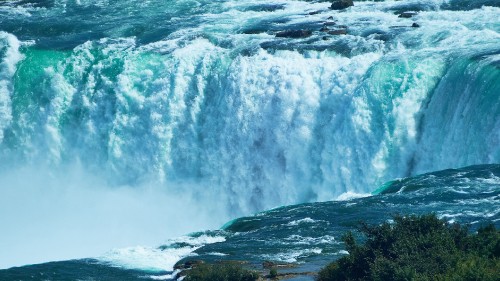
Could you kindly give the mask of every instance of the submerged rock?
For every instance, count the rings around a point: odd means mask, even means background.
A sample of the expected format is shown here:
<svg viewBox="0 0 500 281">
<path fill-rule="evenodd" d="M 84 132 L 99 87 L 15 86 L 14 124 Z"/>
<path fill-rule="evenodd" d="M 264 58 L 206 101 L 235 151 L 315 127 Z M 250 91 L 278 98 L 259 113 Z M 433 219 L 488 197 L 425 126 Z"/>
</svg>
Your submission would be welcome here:
<svg viewBox="0 0 500 281">
<path fill-rule="evenodd" d="M 402 18 L 410 18 L 418 14 L 416 13 L 418 12 L 404 12 L 402 13 L 397 17 Z"/>
<path fill-rule="evenodd" d="M 413 22 L 412 27 L 416 28 L 420 27 L 420 25 L 416 23 L 414 23 Z"/>
<path fill-rule="evenodd" d="M 336 29 L 338 30 L 333 30 L 328 32 L 328 34 L 333 35 L 345 35 L 347 34 L 347 30 L 345 29 Z"/>
<path fill-rule="evenodd" d="M 318 31 L 325 32 L 329 31 L 329 28 L 325 26 L 324 26 Z"/>
<path fill-rule="evenodd" d="M 287 30 L 285 31 L 277 32 L 276 37 L 298 38 L 304 38 L 308 37 L 312 35 L 312 31 L 308 30 Z"/>
<path fill-rule="evenodd" d="M 335 0 L 332 4 L 330 8 L 330 9 L 335 10 L 341 10 L 349 7 L 354 5 L 352 0 Z"/>
</svg>

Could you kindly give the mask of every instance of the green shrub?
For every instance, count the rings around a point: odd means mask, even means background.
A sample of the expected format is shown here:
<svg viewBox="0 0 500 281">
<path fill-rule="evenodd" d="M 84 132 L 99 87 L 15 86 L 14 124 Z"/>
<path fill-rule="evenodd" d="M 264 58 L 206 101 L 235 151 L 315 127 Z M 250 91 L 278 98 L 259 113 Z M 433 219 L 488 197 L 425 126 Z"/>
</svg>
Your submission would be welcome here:
<svg viewBox="0 0 500 281">
<path fill-rule="evenodd" d="M 240 264 L 232 262 L 225 262 L 227 263 L 213 264 L 201 264 L 192 269 L 187 271 L 185 281 L 256 281 L 259 277 L 258 273 L 250 270 L 244 269 Z"/>
<path fill-rule="evenodd" d="M 477 234 L 470 235 L 465 227 L 455 224 L 449 224 L 432 214 L 428 215 L 403 217 L 399 216 L 394 217 L 394 223 L 386 223 L 377 226 L 361 225 L 360 230 L 366 239 L 364 244 L 358 244 L 353 233 L 349 232 L 342 238 L 349 254 L 330 264 L 320 271 L 318 275 L 318 281 L 345 280 L 499 280 L 494 273 L 499 273 L 500 232 L 492 225 L 479 229 Z"/>
<path fill-rule="evenodd" d="M 278 276 L 278 272 L 277 272 L 276 268 L 271 268 L 270 270 L 269 277 L 273 279 L 277 277 Z"/>
</svg>

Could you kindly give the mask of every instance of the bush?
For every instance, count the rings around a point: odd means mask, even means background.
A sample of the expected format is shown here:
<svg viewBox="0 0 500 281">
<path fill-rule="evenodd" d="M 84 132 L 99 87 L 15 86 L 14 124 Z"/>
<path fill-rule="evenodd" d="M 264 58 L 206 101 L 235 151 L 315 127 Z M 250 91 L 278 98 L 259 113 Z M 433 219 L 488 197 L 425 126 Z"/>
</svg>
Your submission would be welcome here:
<svg viewBox="0 0 500 281">
<path fill-rule="evenodd" d="M 278 276 L 278 272 L 277 272 L 276 268 L 271 268 L 270 270 L 269 277 L 273 279 L 277 277 Z"/>
<path fill-rule="evenodd" d="M 495 273 L 500 272 L 500 232 L 492 225 L 479 229 L 478 234 L 469 235 L 467 229 L 457 224 L 449 224 L 432 215 L 412 216 L 405 217 L 395 216 L 393 224 L 387 223 L 376 226 L 361 225 L 360 230 L 366 239 L 364 244 L 357 244 L 354 234 L 350 232 L 342 237 L 349 254 L 330 264 L 319 272 L 318 281 L 341 280 L 497 280 Z"/>
<path fill-rule="evenodd" d="M 227 263 L 213 264 L 201 264 L 188 271 L 184 280 L 187 281 L 253 281 L 258 280 L 259 276 L 257 272 L 245 269 L 239 264 L 234 262 L 225 262 Z"/>
</svg>

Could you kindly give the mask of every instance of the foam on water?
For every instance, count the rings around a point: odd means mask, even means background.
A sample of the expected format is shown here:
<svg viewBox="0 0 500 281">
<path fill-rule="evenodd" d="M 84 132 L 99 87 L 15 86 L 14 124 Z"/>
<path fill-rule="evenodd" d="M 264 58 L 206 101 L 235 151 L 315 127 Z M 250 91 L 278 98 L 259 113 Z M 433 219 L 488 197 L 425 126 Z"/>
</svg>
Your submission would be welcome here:
<svg viewBox="0 0 500 281">
<path fill-rule="evenodd" d="M 203 235 L 196 237 L 185 236 L 168 240 L 162 248 L 141 247 L 141 246 L 117 249 L 110 251 L 103 256 L 96 258 L 100 261 L 109 264 L 130 269 L 135 269 L 147 271 L 172 271 L 176 262 L 185 257 L 195 255 L 192 252 L 201 247 L 211 243 L 224 242 L 225 238 L 221 236 L 214 236 Z M 214 253 L 214 255 L 226 255 L 219 253 Z"/>
<path fill-rule="evenodd" d="M 298 259 L 307 257 L 321 254 L 322 253 L 322 249 L 318 248 L 309 248 L 311 249 L 295 250 L 297 251 L 291 250 L 287 252 L 282 252 L 278 254 L 274 255 L 264 255 L 260 257 L 261 259 L 266 260 L 271 260 L 279 262 L 294 263 L 298 261 Z"/>
</svg>

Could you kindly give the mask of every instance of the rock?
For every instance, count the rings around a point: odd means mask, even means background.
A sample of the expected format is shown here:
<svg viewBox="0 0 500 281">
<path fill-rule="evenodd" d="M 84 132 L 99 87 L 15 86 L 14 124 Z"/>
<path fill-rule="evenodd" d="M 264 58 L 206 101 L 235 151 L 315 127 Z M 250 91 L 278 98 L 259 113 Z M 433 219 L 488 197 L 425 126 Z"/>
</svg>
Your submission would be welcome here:
<svg viewBox="0 0 500 281">
<path fill-rule="evenodd" d="M 312 35 L 312 31 L 308 30 L 287 30 L 285 31 L 277 32 L 276 37 L 298 38 L 304 38 L 308 37 Z"/>
<path fill-rule="evenodd" d="M 326 40 L 325 41 L 329 39 L 327 36 L 323 36 L 322 39 L 322 40 Z"/>
<path fill-rule="evenodd" d="M 337 25 L 336 27 L 340 29 L 346 29 L 349 28 L 345 25 Z"/>
<path fill-rule="evenodd" d="M 204 263 L 204 261 L 200 260 L 189 260 L 182 263 L 178 263 L 174 265 L 174 269 L 179 270 L 191 269 L 192 268 Z"/>
<path fill-rule="evenodd" d="M 323 27 L 318 31 L 325 32 L 329 31 L 329 28 L 325 26 Z"/>
<path fill-rule="evenodd" d="M 317 10 L 319 11 L 314 11 L 307 13 L 310 15 L 315 15 L 321 13 L 321 11 Z"/>
<path fill-rule="evenodd" d="M 354 5 L 352 0 L 334 0 L 330 8 L 330 9 L 335 10 L 341 10 L 349 7 Z"/>
<path fill-rule="evenodd" d="M 418 14 L 415 12 L 404 12 L 402 13 L 397 17 L 402 18 L 410 18 Z"/>
<path fill-rule="evenodd" d="M 273 268 L 276 264 L 274 262 L 270 261 L 264 261 L 262 264 L 263 268 L 268 269 Z"/>
<path fill-rule="evenodd" d="M 345 35 L 347 34 L 347 30 L 345 29 L 336 29 L 338 30 L 333 30 L 328 32 L 328 34 L 333 35 Z"/>
<path fill-rule="evenodd" d="M 326 19 L 329 20 L 333 20 L 334 19 L 333 16 L 330 16 Z"/>
<path fill-rule="evenodd" d="M 336 22 L 324 22 L 323 25 L 326 26 L 331 26 L 336 25 Z"/>
<path fill-rule="evenodd" d="M 420 25 L 416 23 L 414 23 L 413 22 L 412 27 L 416 28 L 420 27 Z"/>
</svg>

